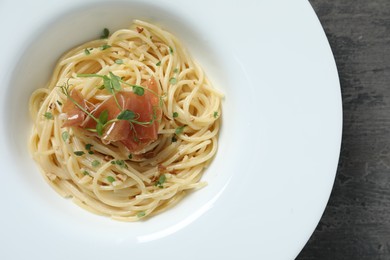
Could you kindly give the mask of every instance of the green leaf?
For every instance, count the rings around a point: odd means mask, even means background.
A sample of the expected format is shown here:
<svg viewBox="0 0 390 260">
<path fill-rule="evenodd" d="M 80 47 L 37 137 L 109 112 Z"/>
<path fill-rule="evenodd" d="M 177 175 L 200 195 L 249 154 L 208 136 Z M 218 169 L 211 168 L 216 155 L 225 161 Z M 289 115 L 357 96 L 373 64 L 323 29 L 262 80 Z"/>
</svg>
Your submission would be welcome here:
<svg viewBox="0 0 390 260">
<path fill-rule="evenodd" d="M 121 167 L 122 168 L 126 168 L 127 166 L 124 161 L 125 160 L 117 160 L 116 159 L 115 164 Z"/>
<path fill-rule="evenodd" d="M 66 131 L 65 130 L 62 134 L 62 138 L 65 143 L 69 138 L 69 133 Z"/>
<path fill-rule="evenodd" d="M 174 73 L 178 73 L 179 69 L 177 68 L 176 67 L 173 71 Z"/>
<path fill-rule="evenodd" d="M 176 112 L 173 112 L 173 118 L 175 118 L 179 116 L 180 115 Z"/>
<path fill-rule="evenodd" d="M 76 151 L 73 153 L 77 156 L 81 156 L 85 154 L 84 151 Z"/>
<path fill-rule="evenodd" d="M 163 184 L 166 182 L 166 178 L 165 174 L 164 174 L 160 175 L 160 176 L 158 180 L 155 184 L 155 186 L 162 188 L 163 188 Z"/>
<path fill-rule="evenodd" d="M 213 114 L 213 117 L 216 118 L 218 117 L 218 112 L 216 110 Z"/>
<path fill-rule="evenodd" d="M 98 124 L 97 122 L 96 129 L 98 136 L 102 136 L 103 134 L 104 125 L 99 122 Z"/>
<path fill-rule="evenodd" d="M 132 158 L 132 154 L 129 154 L 128 157 L 129 160 L 133 159 Z"/>
<path fill-rule="evenodd" d="M 109 73 L 111 77 L 111 84 L 113 88 L 117 91 L 120 91 L 121 90 L 121 86 L 119 81 L 120 79 L 121 78 L 115 75 L 111 72 L 109 72 Z"/>
<path fill-rule="evenodd" d="M 156 63 L 156 66 L 160 66 L 161 65 L 161 61 L 160 61 Z"/>
<path fill-rule="evenodd" d="M 173 137 L 172 135 L 171 142 L 177 142 L 177 138 L 175 134 Z"/>
<path fill-rule="evenodd" d="M 86 55 L 90 55 L 90 51 L 86 48 L 87 49 L 84 49 L 85 56 Z"/>
<path fill-rule="evenodd" d="M 104 28 L 100 37 L 101 39 L 105 39 L 108 38 L 109 34 L 109 29 L 108 28 Z"/>
<path fill-rule="evenodd" d="M 144 95 L 144 88 L 140 86 L 134 85 L 133 86 L 133 91 L 136 95 L 140 96 Z"/>
<path fill-rule="evenodd" d="M 111 45 L 105 44 L 100 47 L 102 49 L 100 50 L 105 50 L 112 47 Z"/>
<path fill-rule="evenodd" d="M 141 211 L 137 213 L 137 217 L 140 218 L 144 217 L 146 214 L 144 211 Z"/>
<path fill-rule="evenodd" d="M 104 86 L 107 91 L 112 94 L 114 93 L 114 90 L 111 79 L 107 76 L 103 76 L 103 80 Z"/>
<path fill-rule="evenodd" d="M 90 151 L 93 145 L 88 143 L 88 144 L 85 145 L 85 149 L 88 151 Z"/>
<path fill-rule="evenodd" d="M 186 127 L 186 125 L 182 125 L 184 126 L 177 127 L 175 130 L 175 134 L 177 134 L 177 135 L 182 133 L 184 131 L 184 127 Z"/>
<path fill-rule="evenodd" d="M 169 53 L 172 54 L 173 54 L 173 50 L 171 46 L 169 46 Z"/>
<path fill-rule="evenodd" d="M 114 63 L 119 64 L 123 64 L 123 60 L 122 59 L 118 59 L 114 61 L 116 62 Z"/>
<path fill-rule="evenodd" d="M 91 165 L 94 167 L 98 167 L 100 165 L 100 161 L 97 160 L 93 160 L 95 161 L 92 161 Z"/>
<path fill-rule="evenodd" d="M 53 119 L 53 116 L 51 112 L 45 112 L 44 116 L 45 118 L 50 120 Z"/>
<path fill-rule="evenodd" d="M 115 181 L 115 178 L 111 176 L 108 176 L 106 177 L 107 181 L 111 183 Z"/>
<path fill-rule="evenodd" d="M 59 106 L 62 106 L 63 105 L 62 102 L 61 102 L 58 100 L 56 101 Z"/>
<path fill-rule="evenodd" d="M 82 175 L 89 175 L 91 174 L 87 171 L 85 169 L 82 173 L 84 174 Z"/>
<path fill-rule="evenodd" d="M 170 83 L 174 85 L 175 84 L 177 83 L 177 79 L 174 77 L 172 77 L 169 81 Z"/>
<path fill-rule="evenodd" d="M 99 116 L 99 122 L 103 125 L 107 123 L 108 119 L 108 110 L 106 109 L 102 111 Z"/>
<path fill-rule="evenodd" d="M 130 120 L 134 119 L 136 115 L 133 111 L 129 110 L 125 109 L 127 110 L 123 110 L 117 117 L 117 119 L 122 120 Z"/>
</svg>

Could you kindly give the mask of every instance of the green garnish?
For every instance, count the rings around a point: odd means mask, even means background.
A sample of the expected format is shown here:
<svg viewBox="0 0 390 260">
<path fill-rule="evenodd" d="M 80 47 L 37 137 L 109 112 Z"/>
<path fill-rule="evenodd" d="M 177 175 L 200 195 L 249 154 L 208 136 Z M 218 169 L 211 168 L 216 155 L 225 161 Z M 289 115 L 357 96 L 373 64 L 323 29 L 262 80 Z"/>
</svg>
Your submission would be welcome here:
<svg viewBox="0 0 390 260">
<path fill-rule="evenodd" d="M 144 95 L 144 88 L 140 86 L 135 85 L 131 86 L 133 87 L 133 91 L 136 95 L 140 96 Z"/>
<path fill-rule="evenodd" d="M 98 120 L 97 118 L 96 132 L 97 132 L 99 136 L 102 136 L 103 134 L 104 127 L 108 120 L 108 110 L 106 109 L 100 113 Z"/>
<path fill-rule="evenodd" d="M 93 160 L 95 161 L 92 161 L 91 165 L 94 167 L 96 167 L 100 165 L 100 161 L 97 160 Z"/>
<path fill-rule="evenodd" d="M 65 130 L 62 134 L 62 138 L 65 143 L 69 138 L 69 133 L 66 131 Z"/>
<path fill-rule="evenodd" d="M 111 45 L 105 44 L 100 47 L 102 49 L 100 50 L 105 50 L 112 47 Z"/>
<path fill-rule="evenodd" d="M 45 118 L 50 120 L 53 119 L 53 116 L 51 112 L 45 112 L 45 114 L 43 115 Z"/>
<path fill-rule="evenodd" d="M 109 29 L 108 28 L 104 28 L 100 37 L 101 39 L 105 39 L 108 38 L 109 34 Z"/>
<path fill-rule="evenodd" d="M 62 106 L 63 105 L 62 102 L 61 102 L 58 100 L 56 101 L 58 105 Z"/>
<path fill-rule="evenodd" d="M 111 176 L 108 176 L 106 177 L 107 181 L 111 183 L 115 181 L 115 178 Z"/>
<path fill-rule="evenodd" d="M 104 125 L 98 122 L 96 126 L 96 131 L 99 136 L 102 136 L 103 135 Z"/>
<path fill-rule="evenodd" d="M 127 110 L 123 110 L 117 117 L 117 119 L 122 120 L 132 120 L 134 119 L 136 115 L 133 111 L 129 110 L 125 109 Z"/>
<path fill-rule="evenodd" d="M 121 86 L 119 81 L 120 79 L 121 78 L 115 75 L 111 72 L 109 72 L 109 73 L 111 77 L 110 79 L 109 77 L 103 78 L 105 88 L 111 93 L 114 94 L 115 91 L 119 91 L 121 90 Z M 118 106 L 119 108 L 120 106 L 117 100 L 116 101 L 116 96 L 114 95 L 115 100 Z"/>
<path fill-rule="evenodd" d="M 176 135 L 172 136 L 171 142 L 172 141 L 173 142 L 177 142 L 177 138 Z"/>
<path fill-rule="evenodd" d="M 180 134 L 184 131 L 184 127 L 186 127 L 186 125 L 182 125 L 184 126 L 177 127 L 175 130 L 175 134 L 179 135 Z"/>
<path fill-rule="evenodd" d="M 147 214 L 143 211 L 137 213 L 137 217 L 139 217 L 140 218 L 145 216 Z"/>
<path fill-rule="evenodd" d="M 81 173 L 84 175 L 90 175 L 88 171 L 85 170 Z"/>
<path fill-rule="evenodd" d="M 117 160 L 116 159 L 115 164 L 121 167 L 122 168 L 126 167 L 127 166 L 124 161 L 125 160 Z"/>
<path fill-rule="evenodd" d="M 113 160 L 112 159 L 111 164 L 119 166 L 122 168 L 126 168 L 128 167 L 124 160 Z"/>
<path fill-rule="evenodd" d="M 102 136 L 104 132 L 104 128 L 108 125 L 118 121 L 119 120 L 125 120 L 131 124 L 145 125 L 149 125 L 153 123 L 157 118 L 156 114 L 156 110 L 152 110 L 155 111 L 151 120 L 143 122 L 138 120 L 140 116 L 132 111 L 126 110 L 119 104 L 116 93 L 122 90 L 121 84 L 123 84 L 131 87 L 133 91 L 136 95 L 140 96 L 144 95 L 145 91 L 148 91 L 157 96 L 160 100 L 160 107 L 163 105 L 162 100 L 162 96 L 160 96 L 154 91 L 150 89 L 146 88 L 142 86 L 131 84 L 125 81 L 120 77 L 109 71 L 109 75 L 89 74 L 77 74 L 77 77 L 90 77 L 101 78 L 103 81 L 103 85 L 97 88 L 101 89 L 106 89 L 110 93 L 114 99 L 120 111 L 120 112 L 116 117 L 109 120 L 108 117 L 108 110 L 102 111 L 97 119 L 91 112 L 90 112 L 70 96 L 69 91 L 69 86 L 67 83 L 60 87 L 69 100 L 75 104 L 79 109 L 96 122 L 96 126 L 95 129 L 89 127 L 87 130 L 94 132 L 98 134 L 98 136 Z M 90 155 L 94 152 L 89 151 Z"/>
<path fill-rule="evenodd" d="M 173 50 L 171 46 L 169 46 L 169 50 L 170 54 L 173 54 Z"/>
<path fill-rule="evenodd" d="M 77 156 L 81 156 L 85 154 L 84 151 L 76 151 L 73 153 Z"/>
<path fill-rule="evenodd" d="M 158 180 L 155 184 L 155 186 L 160 187 L 158 188 L 163 188 L 163 184 L 166 182 L 166 178 L 165 174 L 164 174 L 160 175 L 160 176 Z"/>
<path fill-rule="evenodd" d="M 85 149 L 88 151 L 90 151 L 93 145 L 88 143 L 88 144 L 85 145 Z"/>
<path fill-rule="evenodd" d="M 179 69 L 177 68 L 176 67 L 173 71 L 174 73 L 178 73 Z"/>
<path fill-rule="evenodd" d="M 128 157 L 129 160 L 133 159 L 132 158 L 132 154 L 129 154 Z"/>
<path fill-rule="evenodd" d="M 213 117 L 216 118 L 218 117 L 218 112 L 216 110 L 213 114 Z"/>
<path fill-rule="evenodd" d="M 102 111 L 99 116 L 99 122 L 104 125 L 106 122 L 107 124 L 108 118 L 108 110 L 106 109 Z"/>
<path fill-rule="evenodd" d="M 86 48 L 87 49 L 84 49 L 85 56 L 86 55 L 90 55 L 90 51 Z"/>
<path fill-rule="evenodd" d="M 177 83 L 177 79 L 175 77 L 171 77 L 173 78 L 170 78 L 169 82 L 172 84 L 176 84 Z"/>
<path fill-rule="evenodd" d="M 160 66 L 161 65 L 161 61 L 160 61 L 156 63 L 156 66 Z"/>
<path fill-rule="evenodd" d="M 114 61 L 116 62 L 114 63 L 119 64 L 123 64 L 123 60 L 122 59 L 118 59 Z"/>
<path fill-rule="evenodd" d="M 179 116 L 180 115 L 176 112 L 173 112 L 173 118 L 175 118 Z"/>
</svg>

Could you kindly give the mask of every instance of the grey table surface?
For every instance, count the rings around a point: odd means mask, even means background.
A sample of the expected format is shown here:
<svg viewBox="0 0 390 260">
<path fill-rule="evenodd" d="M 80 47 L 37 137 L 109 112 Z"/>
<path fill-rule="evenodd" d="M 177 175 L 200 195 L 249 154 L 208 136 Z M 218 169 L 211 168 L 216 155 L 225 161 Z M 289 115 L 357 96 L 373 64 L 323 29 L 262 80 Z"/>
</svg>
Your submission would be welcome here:
<svg viewBox="0 0 390 260">
<path fill-rule="evenodd" d="M 332 193 L 324 213 L 315 231 L 304 248 L 296 259 L 300 260 L 319 259 L 352 259 L 356 260 L 365 259 L 390 259 L 390 0 L 310 0 L 328 38 L 338 68 L 343 102 L 343 138 L 338 169 Z"/>
</svg>

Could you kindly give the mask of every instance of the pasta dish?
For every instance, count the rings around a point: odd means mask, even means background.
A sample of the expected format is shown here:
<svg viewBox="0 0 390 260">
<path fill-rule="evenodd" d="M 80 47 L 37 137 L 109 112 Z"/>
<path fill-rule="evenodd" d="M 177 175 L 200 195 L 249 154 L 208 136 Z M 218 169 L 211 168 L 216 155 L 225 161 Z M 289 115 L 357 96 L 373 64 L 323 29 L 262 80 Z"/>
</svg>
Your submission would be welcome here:
<svg viewBox="0 0 390 260">
<path fill-rule="evenodd" d="M 40 168 L 46 181 L 61 195 L 72 199 L 78 205 L 94 213 L 125 221 L 136 221 L 162 212 L 179 202 L 190 191 L 207 185 L 201 179 L 203 173 L 217 151 L 217 142 L 220 126 L 222 94 L 214 88 L 200 67 L 189 55 L 175 36 L 157 26 L 143 21 L 135 20 L 131 29 L 121 29 L 110 34 L 109 29 L 104 29 L 100 39 L 90 41 L 71 50 L 60 58 L 47 85 L 38 89 L 31 95 L 29 109 L 34 123 L 29 143 L 30 152 Z"/>
</svg>

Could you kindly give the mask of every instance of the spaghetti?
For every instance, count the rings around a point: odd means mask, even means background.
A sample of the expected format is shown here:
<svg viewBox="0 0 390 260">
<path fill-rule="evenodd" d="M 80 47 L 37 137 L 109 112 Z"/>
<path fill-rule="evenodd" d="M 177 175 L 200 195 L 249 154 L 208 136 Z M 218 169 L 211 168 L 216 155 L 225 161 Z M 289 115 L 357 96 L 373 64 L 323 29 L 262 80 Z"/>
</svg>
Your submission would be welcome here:
<svg viewBox="0 0 390 260">
<path fill-rule="evenodd" d="M 200 67 L 194 62 L 178 40 L 171 34 L 154 25 L 136 19 L 132 29 L 120 29 L 109 36 L 106 28 L 102 39 L 88 42 L 69 51 L 58 61 L 47 87 L 38 89 L 31 95 L 29 109 L 34 122 L 29 146 L 32 156 L 41 169 L 45 180 L 62 196 L 71 198 L 80 206 L 94 213 L 109 216 L 117 220 L 134 221 L 162 212 L 179 202 L 189 190 L 198 189 L 206 185 L 201 180 L 203 172 L 217 151 L 217 140 L 220 127 L 221 103 L 222 95 L 213 88 Z"/>
</svg>

